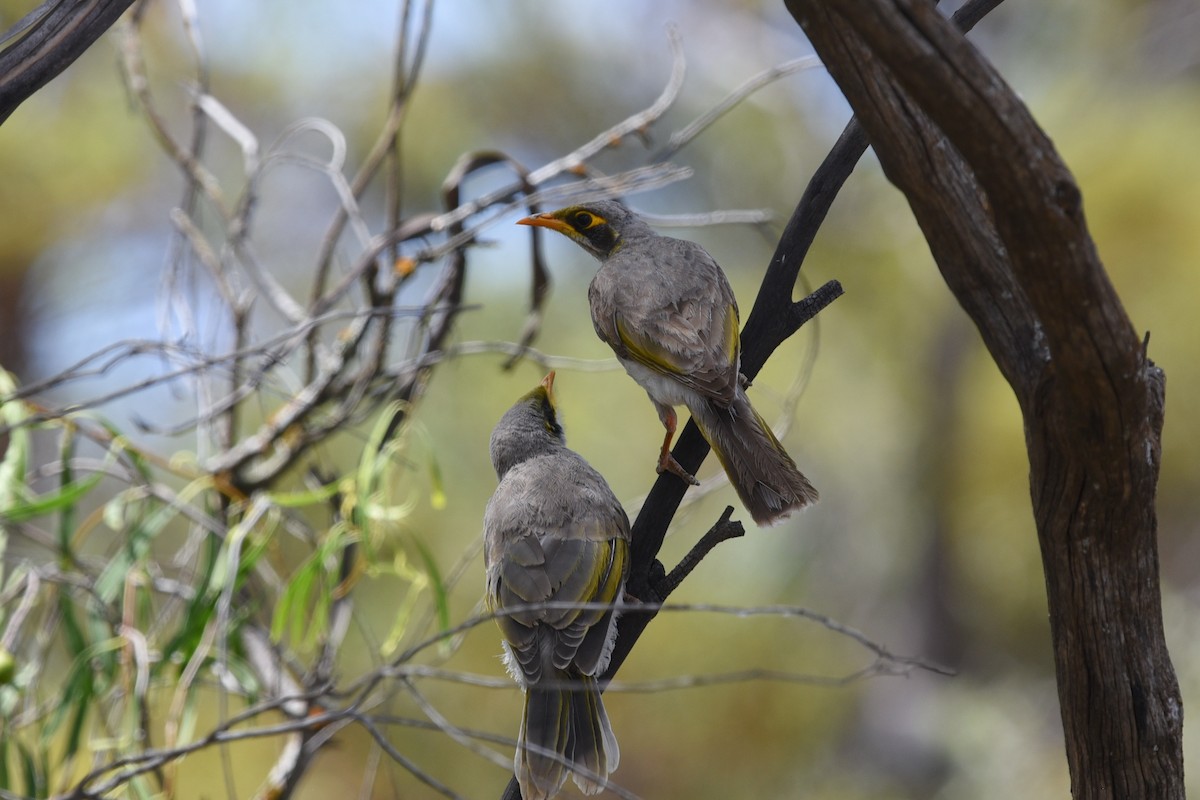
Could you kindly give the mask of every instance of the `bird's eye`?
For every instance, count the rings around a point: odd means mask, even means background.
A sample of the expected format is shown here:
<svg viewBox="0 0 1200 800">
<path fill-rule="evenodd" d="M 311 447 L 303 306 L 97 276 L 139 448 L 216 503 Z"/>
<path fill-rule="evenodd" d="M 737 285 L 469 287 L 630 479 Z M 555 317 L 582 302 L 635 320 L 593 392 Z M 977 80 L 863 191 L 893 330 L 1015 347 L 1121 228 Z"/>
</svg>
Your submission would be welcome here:
<svg viewBox="0 0 1200 800">
<path fill-rule="evenodd" d="M 574 226 L 579 230 L 583 230 L 588 228 L 595 224 L 595 217 L 587 211 L 579 211 L 574 216 Z"/>
</svg>

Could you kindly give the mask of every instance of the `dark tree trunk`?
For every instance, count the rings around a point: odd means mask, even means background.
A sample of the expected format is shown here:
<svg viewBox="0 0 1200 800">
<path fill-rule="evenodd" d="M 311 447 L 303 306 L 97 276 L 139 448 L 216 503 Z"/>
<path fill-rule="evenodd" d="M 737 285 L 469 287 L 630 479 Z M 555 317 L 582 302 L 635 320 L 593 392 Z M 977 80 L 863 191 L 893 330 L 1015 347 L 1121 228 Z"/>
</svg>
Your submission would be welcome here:
<svg viewBox="0 0 1200 800">
<path fill-rule="evenodd" d="M 856 112 L 889 178 L 905 193 L 946 282 L 978 328 L 989 351 L 1016 394 L 1024 418 L 1034 514 L 1043 559 L 1059 694 L 1073 794 L 1077 798 L 1184 798 L 1181 696 L 1165 643 L 1161 614 L 1154 502 L 1160 459 L 1164 377 L 1150 360 L 1105 273 L 1085 224 L 1080 191 L 1048 138 L 998 74 L 928 0 L 785 0 Z"/>
</svg>

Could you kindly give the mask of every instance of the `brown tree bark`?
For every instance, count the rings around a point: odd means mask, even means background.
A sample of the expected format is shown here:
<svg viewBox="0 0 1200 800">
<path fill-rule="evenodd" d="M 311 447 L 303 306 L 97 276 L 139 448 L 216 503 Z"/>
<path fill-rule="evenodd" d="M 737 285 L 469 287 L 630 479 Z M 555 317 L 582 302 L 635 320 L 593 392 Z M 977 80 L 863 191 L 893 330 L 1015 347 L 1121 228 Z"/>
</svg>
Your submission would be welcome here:
<svg viewBox="0 0 1200 800">
<path fill-rule="evenodd" d="M 1016 394 L 1025 426 L 1034 514 L 1044 566 L 1059 695 L 1073 795 L 1078 798 L 1184 798 L 1181 696 L 1165 643 L 1161 614 L 1154 500 L 1159 470 L 1164 384 L 1107 277 L 1086 226 L 1079 189 L 1048 138 L 1000 75 L 927 0 L 784 0 L 856 112 L 888 177 L 906 196 L 946 282 L 978 328 L 989 351 Z"/>
</svg>

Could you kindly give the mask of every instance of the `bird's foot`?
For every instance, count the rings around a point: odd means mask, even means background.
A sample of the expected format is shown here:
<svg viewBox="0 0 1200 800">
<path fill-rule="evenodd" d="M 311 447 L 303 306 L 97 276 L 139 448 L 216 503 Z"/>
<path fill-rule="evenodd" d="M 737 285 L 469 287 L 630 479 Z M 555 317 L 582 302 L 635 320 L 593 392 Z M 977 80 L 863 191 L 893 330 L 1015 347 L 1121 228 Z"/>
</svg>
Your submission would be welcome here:
<svg viewBox="0 0 1200 800">
<path fill-rule="evenodd" d="M 668 472 L 678 477 L 686 483 L 695 486 L 699 486 L 700 482 L 690 473 L 685 470 L 669 452 L 664 453 L 658 464 L 657 469 L 658 474 Z"/>
</svg>

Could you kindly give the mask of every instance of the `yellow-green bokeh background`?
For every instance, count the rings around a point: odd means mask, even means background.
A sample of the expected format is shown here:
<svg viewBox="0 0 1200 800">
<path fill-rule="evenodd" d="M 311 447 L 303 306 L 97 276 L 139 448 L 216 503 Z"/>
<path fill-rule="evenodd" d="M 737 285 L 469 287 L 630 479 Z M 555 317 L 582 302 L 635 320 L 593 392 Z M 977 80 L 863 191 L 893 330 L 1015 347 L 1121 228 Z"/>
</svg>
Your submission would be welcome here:
<svg viewBox="0 0 1200 800">
<path fill-rule="evenodd" d="M 903 202 L 868 155 L 839 198 L 803 271 L 811 286 L 838 278 L 847 293 L 775 355 L 751 393 L 767 419 L 778 419 L 799 375 L 803 387 L 784 443 L 822 491 L 822 503 L 786 524 L 719 547 L 672 599 L 684 603 L 806 606 L 852 626 L 898 653 L 928 657 L 957 669 L 955 678 L 919 673 L 832 686 L 761 681 L 646 693 L 611 693 L 607 702 L 623 751 L 619 782 L 646 798 L 787 797 L 824 799 L 1064 797 L 1069 790 L 1058 718 L 1040 561 L 1030 511 L 1022 427 L 1013 397 L 942 282 Z M 1168 375 L 1159 514 L 1166 627 L 1187 710 L 1200 699 L 1198 499 L 1200 231 L 1200 86 L 1194 18 L 1166 3 L 1080 2 L 1005 5 L 981 26 L 976 40 L 1024 97 L 1078 179 L 1099 251 L 1138 331 L 1151 331 L 1150 354 Z M 656 145 L 751 74 L 810 50 L 778 2 L 556 3 L 447 0 L 436 8 L 429 64 L 404 131 L 407 210 L 436 210 L 440 181 L 463 150 L 500 147 L 533 167 L 564 153 L 655 97 L 670 66 L 662 26 L 677 23 L 691 71 L 679 103 L 652 133 Z M 21 377 L 27 383 L 118 337 L 153 335 L 154 291 L 181 182 L 123 93 L 110 36 L 0 127 L 0 281 L 19 296 Z M 365 153 L 385 112 L 396 9 L 384 1 L 344 7 L 316 1 L 245 9 L 232 2 L 199 7 L 212 55 L 213 93 L 268 143 L 296 117 L 323 115 L 347 132 L 352 170 Z M 677 158 L 697 172 L 692 181 L 631 200 L 636 208 L 663 213 L 764 206 L 785 218 L 848 114 L 827 74 L 817 70 L 792 77 L 750 98 Z M 502 374 L 499 356 L 474 356 L 440 365 L 415 418 L 442 469 L 448 506 L 433 509 L 424 471 L 406 478 L 418 501 L 396 538 L 421 537 L 447 570 L 477 540 L 483 507 L 494 485 L 485 447 L 492 424 L 542 374 L 532 363 Z M 623 683 L 760 668 L 825 677 L 847 676 L 869 661 L 869 654 L 810 622 L 689 612 L 656 619 L 619 675 Z M 642 391 L 621 373 L 560 370 L 557 386 L 569 442 L 599 469 L 631 507 L 651 485 L 660 426 Z M 527 239 L 492 228 L 495 245 L 474 254 L 466 299 L 481 307 L 462 316 L 455 342 L 512 338 L 521 326 L 527 294 Z M 289 286 L 302 287 L 333 198 L 307 177 L 297 193 L 265 186 L 257 248 Z M 547 240 L 553 286 L 539 347 L 557 355 L 599 360 L 609 355 L 590 329 L 585 298 L 593 264 L 568 241 Z M 468 798 L 498 797 L 506 774 L 441 735 L 395 728 L 394 746 Z M 725 226 L 672 231 L 701 242 L 727 268 L 746 314 L 772 248 L 770 232 Z M 519 693 L 430 681 L 420 687 L 447 718 L 464 727 L 515 734 Z M 151 75 L 173 126 L 184 133 L 183 84 L 191 78 L 173 7 L 162 2 L 147 23 Z M 351 729 L 318 756 L 299 797 L 357 796 L 371 758 L 369 737 Z M 342 676 L 370 668 L 371 645 L 391 629 L 397 583 L 379 576 L 357 586 L 356 615 L 372 636 L 350 635 Z M 662 556 L 670 567 L 736 497 L 726 488 L 681 512 Z M 498 636 L 487 626 L 471 633 L 446 668 L 499 676 Z M 278 746 L 262 740 L 228 749 L 239 794 L 250 795 Z M 180 797 L 226 795 L 216 751 L 186 761 Z M 384 759 L 373 797 L 424 797 L 432 794 Z M 234 195 L 240 187 L 237 148 L 213 131 L 214 172 Z M 451 596 L 454 619 L 467 618 L 479 597 L 483 566 L 476 561 Z M 323 453 L 349 470 L 362 439 L 350 436 Z M 647 155 L 630 143 L 601 162 L 611 169 L 641 163 Z M 134 399 L 105 413 L 153 415 Z M 402 699 L 394 713 L 421 715 Z M 1194 736 L 1184 742 L 1195 774 Z"/>
</svg>

